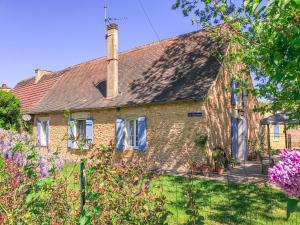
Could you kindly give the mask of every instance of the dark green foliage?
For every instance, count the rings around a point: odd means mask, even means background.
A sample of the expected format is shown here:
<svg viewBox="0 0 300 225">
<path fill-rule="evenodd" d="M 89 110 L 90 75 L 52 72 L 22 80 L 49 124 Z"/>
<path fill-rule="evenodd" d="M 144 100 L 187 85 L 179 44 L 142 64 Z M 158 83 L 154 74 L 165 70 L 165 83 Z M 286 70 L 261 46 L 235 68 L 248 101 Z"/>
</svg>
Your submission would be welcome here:
<svg viewBox="0 0 300 225">
<path fill-rule="evenodd" d="M 204 134 L 202 135 L 195 140 L 195 144 L 199 147 L 204 147 L 207 142 L 208 138 L 208 135 L 206 134 Z"/>
<path fill-rule="evenodd" d="M 18 129 L 20 126 L 20 118 L 21 114 L 20 109 L 20 102 L 15 95 L 9 92 L 4 91 L 0 90 L 0 127 L 6 129 Z"/>
<path fill-rule="evenodd" d="M 271 103 L 257 109 L 263 111 L 286 111 L 290 113 L 288 118 L 296 120 L 299 125 L 300 123 L 300 33 L 300 0 L 275 0 L 271 1 L 253 0 L 255 1 L 245 0 L 238 2 L 223 0 L 176 0 L 173 6 L 174 9 L 181 9 L 184 16 L 192 15 L 192 20 L 202 28 L 218 24 L 226 24 L 226 29 L 215 29 L 215 35 L 226 42 L 230 42 L 232 47 L 227 54 L 222 57 L 226 61 L 226 65 L 230 73 L 241 81 L 243 80 L 243 74 L 251 70 L 259 84 L 256 88 L 252 89 L 250 84 L 250 91 L 257 96 L 269 101 Z M 234 70 L 234 64 L 243 64 L 247 66 L 239 71 Z"/>
</svg>

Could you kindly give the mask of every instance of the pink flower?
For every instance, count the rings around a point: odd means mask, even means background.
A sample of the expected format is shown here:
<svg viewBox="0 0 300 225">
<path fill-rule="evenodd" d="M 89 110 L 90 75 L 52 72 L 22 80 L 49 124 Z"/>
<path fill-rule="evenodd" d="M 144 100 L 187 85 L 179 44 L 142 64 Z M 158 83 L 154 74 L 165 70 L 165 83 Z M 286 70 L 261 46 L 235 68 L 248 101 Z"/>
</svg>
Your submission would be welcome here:
<svg viewBox="0 0 300 225">
<path fill-rule="evenodd" d="M 296 150 L 284 149 L 279 155 L 281 159 L 278 163 L 277 163 L 273 166 L 274 167 L 269 169 L 269 181 L 274 183 L 290 196 L 299 197 L 300 197 L 300 152 Z"/>
</svg>

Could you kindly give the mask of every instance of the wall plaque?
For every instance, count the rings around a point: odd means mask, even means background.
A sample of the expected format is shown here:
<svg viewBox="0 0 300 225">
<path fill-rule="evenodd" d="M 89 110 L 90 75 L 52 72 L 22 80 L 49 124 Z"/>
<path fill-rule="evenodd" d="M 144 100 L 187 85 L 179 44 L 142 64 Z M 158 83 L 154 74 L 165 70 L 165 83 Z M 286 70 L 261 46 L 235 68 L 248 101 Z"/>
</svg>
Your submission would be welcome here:
<svg viewBox="0 0 300 225">
<path fill-rule="evenodd" d="M 188 117 L 202 117 L 203 113 L 201 112 L 188 112 Z"/>
</svg>

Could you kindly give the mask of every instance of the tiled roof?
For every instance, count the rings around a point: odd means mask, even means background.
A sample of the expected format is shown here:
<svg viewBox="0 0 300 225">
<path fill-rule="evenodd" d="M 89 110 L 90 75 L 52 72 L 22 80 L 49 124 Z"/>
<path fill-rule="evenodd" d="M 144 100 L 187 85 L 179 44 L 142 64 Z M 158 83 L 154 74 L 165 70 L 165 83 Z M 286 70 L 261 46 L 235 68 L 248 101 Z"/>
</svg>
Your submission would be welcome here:
<svg viewBox="0 0 300 225">
<path fill-rule="evenodd" d="M 49 75 L 44 75 L 39 82 L 35 83 L 35 77 L 32 77 L 28 79 L 22 81 L 17 84 L 11 91 L 20 99 L 21 105 L 21 110 L 25 112 L 28 111 L 34 107 L 45 95 L 55 83 L 59 78 L 62 74 L 62 72 L 56 72 L 58 73 L 47 74 Z"/>
<path fill-rule="evenodd" d="M 183 35 L 133 49 L 125 52 L 119 53 L 119 90 L 120 94 L 117 97 L 110 99 L 105 98 L 106 86 L 106 58 L 104 57 L 93 60 L 68 68 L 62 72 L 63 75 L 49 91 L 30 112 L 35 113 L 62 111 L 66 109 L 73 110 L 79 110 L 94 109 L 106 107 L 115 107 L 129 105 L 182 100 L 197 100 L 205 98 L 210 87 L 216 78 L 220 68 L 221 64 L 210 52 L 215 48 L 225 50 L 225 46 L 219 44 L 216 40 L 209 38 L 208 31 L 201 31 Z"/>
</svg>

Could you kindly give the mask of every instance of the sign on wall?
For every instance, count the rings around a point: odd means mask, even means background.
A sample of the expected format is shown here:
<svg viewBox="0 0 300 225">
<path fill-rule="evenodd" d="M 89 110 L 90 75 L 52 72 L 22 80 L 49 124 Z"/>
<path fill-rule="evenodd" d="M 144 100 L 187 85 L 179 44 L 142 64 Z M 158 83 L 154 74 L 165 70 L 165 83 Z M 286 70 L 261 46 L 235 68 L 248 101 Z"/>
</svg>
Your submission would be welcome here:
<svg viewBox="0 0 300 225">
<path fill-rule="evenodd" d="M 201 112 L 189 112 L 187 113 L 188 117 L 202 117 L 203 113 Z"/>
</svg>

